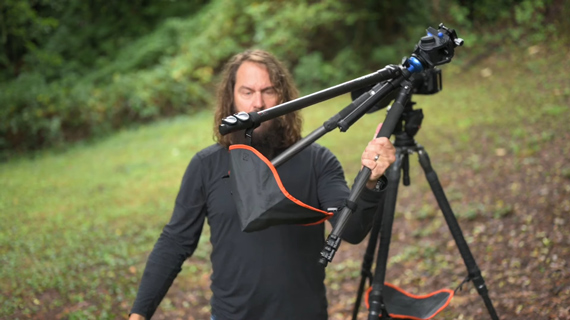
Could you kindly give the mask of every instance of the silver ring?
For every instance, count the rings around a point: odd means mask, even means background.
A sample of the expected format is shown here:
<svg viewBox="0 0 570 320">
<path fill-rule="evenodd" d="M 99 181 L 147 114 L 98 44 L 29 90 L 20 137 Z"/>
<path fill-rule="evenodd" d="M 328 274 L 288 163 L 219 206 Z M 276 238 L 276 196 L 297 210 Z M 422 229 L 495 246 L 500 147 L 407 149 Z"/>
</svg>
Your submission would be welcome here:
<svg viewBox="0 0 570 320">
<path fill-rule="evenodd" d="M 377 161 L 379 159 L 380 155 L 377 154 L 374 158 L 374 161 Z"/>
</svg>

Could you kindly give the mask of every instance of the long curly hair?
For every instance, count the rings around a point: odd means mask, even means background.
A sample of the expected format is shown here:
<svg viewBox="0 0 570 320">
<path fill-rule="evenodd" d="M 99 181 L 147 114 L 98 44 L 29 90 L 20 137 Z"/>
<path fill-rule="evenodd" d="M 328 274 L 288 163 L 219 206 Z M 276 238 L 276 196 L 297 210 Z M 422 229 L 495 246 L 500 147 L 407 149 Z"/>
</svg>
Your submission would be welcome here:
<svg viewBox="0 0 570 320">
<path fill-rule="evenodd" d="M 235 135 L 229 134 L 223 136 L 219 133 L 218 128 L 220 126 L 222 119 L 236 112 L 234 104 L 234 89 L 236 82 L 236 77 L 237 71 L 243 62 L 248 61 L 261 64 L 265 66 L 269 74 L 270 80 L 277 92 L 278 98 L 278 104 L 286 102 L 297 98 L 299 94 L 291 75 L 278 59 L 271 54 L 262 50 L 248 50 L 232 57 L 230 61 L 225 65 L 217 91 L 217 101 L 215 109 L 214 126 L 214 139 L 220 144 L 228 148 L 233 142 Z M 275 143 L 278 147 L 285 148 L 295 143 L 301 138 L 302 119 L 298 110 L 276 118 L 274 126 L 284 133 L 281 136 L 282 141 Z"/>
</svg>

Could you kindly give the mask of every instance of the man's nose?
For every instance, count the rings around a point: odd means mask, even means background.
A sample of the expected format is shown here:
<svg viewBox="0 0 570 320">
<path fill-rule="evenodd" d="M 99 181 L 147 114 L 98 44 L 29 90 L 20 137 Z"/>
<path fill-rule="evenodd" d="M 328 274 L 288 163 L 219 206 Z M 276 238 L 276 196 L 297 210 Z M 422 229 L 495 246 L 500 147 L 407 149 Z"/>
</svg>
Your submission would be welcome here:
<svg viewBox="0 0 570 320">
<path fill-rule="evenodd" d="M 261 92 L 256 92 L 254 95 L 253 103 L 253 107 L 256 109 L 258 109 L 263 110 L 265 107 L 265 103 L 263 99 L 263 96 Z"/>
</svg>

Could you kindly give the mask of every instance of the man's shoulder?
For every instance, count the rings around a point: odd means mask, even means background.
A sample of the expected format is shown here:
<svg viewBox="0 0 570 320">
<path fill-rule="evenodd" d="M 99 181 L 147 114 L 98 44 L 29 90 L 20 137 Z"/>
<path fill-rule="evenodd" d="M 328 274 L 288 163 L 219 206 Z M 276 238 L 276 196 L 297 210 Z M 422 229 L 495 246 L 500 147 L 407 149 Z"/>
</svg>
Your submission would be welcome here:
<svg viewBox="0 0 570 320">
<path fill-rule="evenodd" d="M 206 159 L 217 156 L 227 151 L 227 149 L 221 145 L 217 143 L 215 143 L 203 149 L 195 154 L 195 157 L 197 157 L 203 160 Z"/>
<path fill-rule="evenodd" d="M 323 157 L 327 158 L 330 157 L 335 157 L 331 150 L 328 148 L 317 143 L 312 143 L 308 149 L 314 154 L 318 157 Z"/>
<path fill-rule="evenodd" d="M 326 147 L 315 142 L 310 145 L 310 149 L 311 148 L 315 151 L 321 151 L 319 152 L 328 151 L 330 152 L 330 150 Z"/>
<path fill-rule="evenodd" d="M 227 149 L 219 144 L 213 144 L 195 153 L 192 157 L 188 165 L 188 170 L 195 172 L 197 171 L 202 172 L 207 172 L 218 167 L 224 160 L 224 156 L 227 156 Z"/>
</svg>

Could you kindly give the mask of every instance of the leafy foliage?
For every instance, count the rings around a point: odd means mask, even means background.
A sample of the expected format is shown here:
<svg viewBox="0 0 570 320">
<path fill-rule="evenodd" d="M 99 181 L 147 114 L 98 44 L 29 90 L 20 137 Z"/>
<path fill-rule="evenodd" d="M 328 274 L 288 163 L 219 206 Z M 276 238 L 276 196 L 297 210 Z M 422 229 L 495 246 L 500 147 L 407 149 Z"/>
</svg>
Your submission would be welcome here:
<svg viewBox="0 0 570 320">
<path fill-rule="evenodd" d="M 553 12 L 568 5 L 556 0 L 463 1 L 459 0 L 429 1 L 409 0 L 401 2 L 366 0 L 349 1 L 325 0 L 317 2 L 306 0 L 257 2 L 253 0 L 171 1 L 147 0 L 130 1 L 28 0 L 5 0 L 0 5 L 0 102 L 0 151 L 6 157 L 10 151 L 61 145 L 67 142 L 105 134 L 126 125 L 204 108 L 211 104 L 216 73 L 231 54 L 254 47 L 270 50 L 287 63 L 303 91 L 310 92 L 345 81 L 398 61 L 412 51 L 414 43 L 427 26 L 442 21 L 458 29 L 468 46 L 489 49 L 485 43 L 514 42 L 529 45 L 554 35 Z M 489 32 L 489 25 L 504 26 Z"/>
</svg>

